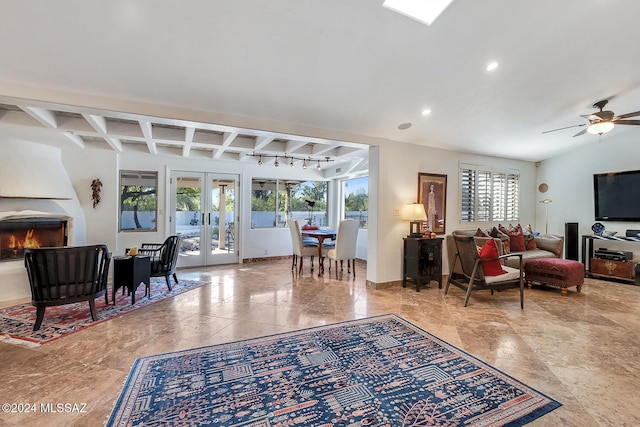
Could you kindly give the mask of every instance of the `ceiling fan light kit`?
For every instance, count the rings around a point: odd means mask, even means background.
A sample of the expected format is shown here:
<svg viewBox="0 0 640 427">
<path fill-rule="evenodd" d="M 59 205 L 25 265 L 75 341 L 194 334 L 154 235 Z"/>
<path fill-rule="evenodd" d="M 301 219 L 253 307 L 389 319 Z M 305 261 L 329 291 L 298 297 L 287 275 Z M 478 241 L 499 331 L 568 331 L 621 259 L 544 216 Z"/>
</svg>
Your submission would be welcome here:
<svg viewBox="0 0 640 427">
<path fill-rule="evenodd" d="M 625 118 L 640 116 L 640 111 L 624 114 L 617 116 L 611 111 L 602 111 L 609 101 L 605 99 L 597 102 L 593 104 L 593 108 L 599 108 L 598 112 L 588 115 L 584 115 L 580 116 L 589 120 L 588 127 L 574 135 L 574 137 L 588 133 L 596 135 L 602 135 L 612 130 L 617 124 L 624 125 L 640 125 L 640 120 L 624 120 Z M 568 126 L 543 132 L 544 133 L 553 132 L 574 127 L 578 127 L 588 125 L 585 123 L 576 125 Z"/>
</svg>

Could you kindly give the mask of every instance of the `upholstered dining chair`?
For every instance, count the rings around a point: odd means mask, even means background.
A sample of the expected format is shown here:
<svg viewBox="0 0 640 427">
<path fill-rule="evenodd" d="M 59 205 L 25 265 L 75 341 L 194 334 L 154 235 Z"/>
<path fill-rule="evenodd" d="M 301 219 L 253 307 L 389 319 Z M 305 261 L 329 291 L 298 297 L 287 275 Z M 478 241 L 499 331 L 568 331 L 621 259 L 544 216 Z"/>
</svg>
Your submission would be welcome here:
<svg viewBox="0 0 640 427">
<path fill-rule="evenodd" d="M 318 255 L 318 240 L 311 238 L 303 238 L 299 224 L 297 219 L 289 219 L 288 224 L 290 231 L 292 243 L 292 270 L 294 270 L 298 264 L 298 258 L 300 259 L 298 273 L 301 273 L 303 268 L 303 262 L 304 256 L 309 256 L 311 259 L 311 271 L 314 271 L 314 257 Z M 323 249 L 322 254 L 325 255 L 325 250 Z M 320 259 L 318 263 L 322 263 Z"/>
<path fill-rule="evenodd" d="M 524 290 L 523 269 L 524 265 L 521 254 L 508 254 L 499 256 L 494 241 L 489 239 L 480 250 L 480 254 L 473 235 L 457 235 L 454 232 L 453 236 L 456 247 L 456 252 L 453 264 L 450 269 L 451 272 L 456 268 L 456 264 L 460 264 L 463 274 L 450 274 L 445 289 L 445 296 L 451 284 L 466 291 L 464 306 L 466 307 L 473 290 L 490 290 L 492 295 L 494 290 L 501 290 L 511 288 L 519 288 L 521 309 L 524 309 Z M 510 257 L 519 257 L 519 268 L 514 268 L 500 264 L 500 260 Z"/>
<path fill-rule="evenodd" d="M 338 226 L 335 245 L 335 249 L 331 249 L 327 252 L 327 256 L 329 259 L 329 272 L 331 269 L 331 260 L 334 260 L 336 265 L 336 276 L 338 275 L 337 264 L 340 260 L 340 271 L 343 271 L 343 261 L 348 260 L 348 274 L 352 268 L 353 270 L 353 277 L 355 277 L 355 268 L 356 246 L 359 228 L 359 221 L 351 219 L 341 220 Z"/>
<path fill-rule="evenodd" d="M 170 275 L 172 275 L 177 285 L 179 283 L 175 272 L 180 249 L 181 241 L 183 236 L 179 234 L 168 237 L 162 244 L 154 243 L 143 243 L 139 249 L 138 254 L 150 257 L 150 277 L 165 277 L 167 285 L 169 291 L 171 291 Z"/>
</svg>

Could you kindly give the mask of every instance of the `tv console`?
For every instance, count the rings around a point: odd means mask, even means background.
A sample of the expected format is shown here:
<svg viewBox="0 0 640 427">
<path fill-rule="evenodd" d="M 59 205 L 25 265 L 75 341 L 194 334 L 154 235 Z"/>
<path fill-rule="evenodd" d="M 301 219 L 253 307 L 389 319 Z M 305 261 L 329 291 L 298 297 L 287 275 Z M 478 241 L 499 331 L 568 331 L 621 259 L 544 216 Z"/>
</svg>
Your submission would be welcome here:
<svg viewBox="0 0 640 427">
<path fill-rule="evenodd" d="M 607 242 L 623 242 L 637 245 L 640 252 L 640 237 L 628 237 L 596 235 L 582 235 L 582 261 L 585 267 L 585 275 L 588 277 L 594 277 L 606 279 L 618 280 L 631 283 L 640 286 L 640 261 L 633 260 L 633 251 L 612 250 L 605 248 L 600 248 L 594 251 L 594 242 L 598 243 Z"/>
</svg>

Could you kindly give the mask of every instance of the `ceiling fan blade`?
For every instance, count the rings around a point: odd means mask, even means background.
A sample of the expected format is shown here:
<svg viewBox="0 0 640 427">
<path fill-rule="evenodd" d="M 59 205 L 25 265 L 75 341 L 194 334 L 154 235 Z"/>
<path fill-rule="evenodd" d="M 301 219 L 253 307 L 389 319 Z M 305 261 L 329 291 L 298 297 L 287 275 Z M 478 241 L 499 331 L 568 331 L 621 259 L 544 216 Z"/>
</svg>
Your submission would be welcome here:
<svg viewBox="0 0 640 427">
<path fill-rule="evenodd" d="M 587 131 L 587 129 L 584 129 L 582 130 L 576 134 L 572 136 L 575 137 L 585 134 Z"/>
<path fill-rule="evenodd" d="M 619 120 L 615 121 L 615 123 L 616 125 L 620 124 L 625 125 L 640 125 L 640 120 Z"/>
<path fill-rule="evenodd" d="M 566 129 L 570 128 L 577 127 L 585 126 L 587 124 L 579 124 L 577 125 L 568 126 L 564 127 L 555 129 L 542 132 L 542 134 L 544 134 L 557 131 Z"/>
<path fill-rule="evenodd" d="M 626 118 L 640 116 L 640 111 L 636 111 L 636 112 L 629 113 L 621 115 L 618 116 L 613 119 L 615 121 Z"/>
</svg>

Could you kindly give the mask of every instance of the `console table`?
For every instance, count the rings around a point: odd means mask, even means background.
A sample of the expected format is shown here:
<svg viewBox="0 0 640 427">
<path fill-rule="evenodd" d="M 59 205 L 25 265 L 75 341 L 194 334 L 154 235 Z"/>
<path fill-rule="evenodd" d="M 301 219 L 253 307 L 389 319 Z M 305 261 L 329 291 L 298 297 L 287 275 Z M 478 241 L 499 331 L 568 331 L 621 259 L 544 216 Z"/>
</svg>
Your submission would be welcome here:
<svg viewBox="0 0 640 427">
<path fill-rule="evenodd" d="M 406 288 L 407 278 L 413 279 L 416 283 L 416 291 L 420 291 L 421 286 L 425 281 L 428 285 L 432 280 L 438 282 L 438 287 L 442 289 L 442 238 L 412 238 L 408 237 L 404 239 L 403 284 Z"/>
<path fill-rule="evenodd" d="M 582 235 L 582 262 L 585 266 L 585 274 L 589 277 L 595 276 L 620 280 L 635 282 L 635 284 L 640 285 L 640 273 L 636 270 L 635 279 L 629 275 L 619 276 L 612 274 L 593 273 L 592 270 L 591 261 L 594 257 L 594 242 L 602 241 L 607 242 L 622 242 L 631 244 L 635 243 L 640 247 L 640 237 L 634 237 L 612 236 L 596 235 Z M 629 272 L 635 268 L 636 268 L 636 262 L 605 260 L 601 260 L 604 262 L 612 263 L 614 267 L 616 263 L 625 268 L 620 268 L 621 271 Z"/>
</svg>

